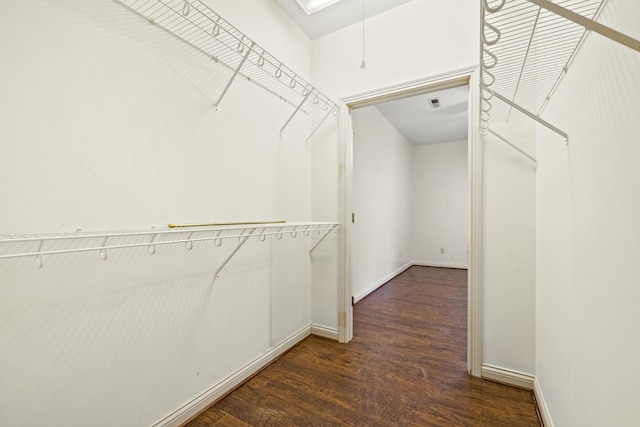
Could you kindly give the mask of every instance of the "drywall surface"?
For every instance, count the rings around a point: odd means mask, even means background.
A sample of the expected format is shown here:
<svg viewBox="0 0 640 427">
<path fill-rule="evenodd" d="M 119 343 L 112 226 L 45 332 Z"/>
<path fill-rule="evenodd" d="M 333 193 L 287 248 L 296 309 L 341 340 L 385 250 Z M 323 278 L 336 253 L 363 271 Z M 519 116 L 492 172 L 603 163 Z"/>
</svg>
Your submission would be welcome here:
<svg viewBox="0 0 640 427">
<path fill-rule="evenodd" d="M 163 228 L 169 223 L 285 219 L 293 221 L 311 219 L 311 161 L 304 141 L 311 129 L 311 116 L 299 113 L 280 137 L 279 129 L 295 108 L 243 78 L 235 80 L 216 113 L 212 107 L 232 73 L 112 1 L 81 1 L 53 2 L 4 0 L 0 17 L 0 144 L 3 152 L 0 158 L 0 234 L 45 233 Z M 0 424 L 13 426 L 56 425 L 135 426 L 152 425 L 311 322 L 310 247 L 318 236 L 303 237 L 301 232 L 297 238 L 250 240 L 213 281 L 213 274 L 236 245 L 227 239 L 221 246 L 197 242 L 189 252 L 183 245 L 159 246 L 152 257 L 144 248 L 112 250 L 105 262 L 95 252 L 45 257 L 41 270 L 31 258 L 0 261 L 0 403 Z M 251 34 L 269 46 L 278 46 L 275 56 L 289 56 L 290 66 L 308 74 L 310 63 L 310 41 L 294 30 L 284 39 L 280 18 L 268 3 L 255 1 Z"/>
<path fill-rule="evenodd" d="M 6 201 L 16 201 L 21 213 L 2 222 L 0 233 L 17 233 L 161 227 L 170 222 L 189 221 L 202 222 L 282 217 L 286 219 L 309 218 L 309 152 L 302 142 L 311 128 L 308 114 L 296 116 L 281 139 L 278 131 L 295 107 L 278 100 L 246 79 L 237 79 L 223 100 L 218 114 L 212 107 L 230 77 L 231 71 L 205 58 L 114 2 L 70 2 L 67 7 L 8 1 L 2 43 L 6 66 L 2 67 L 2 142 L 12 146 L 2 157 L 2 177 L 17 183 L 2 189 Z M 310 54 L 307 47 L 307 60 L 290 64 L 307 70 Z M 291 50 L 302 49 L 294 42 Z"/>
<path fill-rule="evenodd" d="M 362 25 L 358 23 L 313 40 L 313 78 L 315 83 L 329 94 L 337 98 L 357 95 L 472 66 L 478 63 L 480 3 L 474 0 L 462 0 L 455 2 L 443 2 L 415 0 L 368 19 L 365 23 L 366 57 L 366 70 L 359 69 L 362 58 Z"/>
<path fill-rule="evenodd" d="M 483 317 L 483 363 L 527 374 L 535 374 L 535 326 L 536 184 L 536 164 L 490 134 L 482 138 L 483 150 L 483 289 L 482 297 Z M 530 120 L 526 119 L 512 119 L 507 127 L 497 123 L 492 123 L 492 128 L 516 145 L 530 153 L 535 153 L 535 128 Z"/>
<path fill-rule="evenodd" d="M 314 84 L 335 99 L 339 99 L 425 78 L 477 64 L 477 55 L 479 43 L 479 4 L 472 0 L 464 0 L 463 4 L 436 3 L 416 0 L 367 20 L 367 67 L 365 71 L 360 70 L 362 46 L 361 26 L 356 24 L 313 40 L 312 73 Z M 330 199 L 320 196 L 321 192 L 335 195 L 337 203 L 342 186 L 349 194 L 351 177 L 343 173 L 349 170 L 351 158 L 335 139 L 316 135 L 311 142 L 312 152 L 312 215 L 314 219 L 325 218 L 338 219 L 340 206 L 325 202 Z M 328 304 L 332 293 L 320 281 L 314 288 L 314 294 L 323 295 Z M 433 38 L 433 28 L 439 28 L 450 36 L 443 38 Z M 344 224 L 343 234 L 347 236 L 353 231 L 348 224 Z M 425 25 L 425 16 L 434 18 L 433 25 Z M 337 168 L 325 166 L 336 160 L 340 163 Z M 350 128 L 351 123 L 340 123 L 343 128 Z M 344 114 L 340 119 L 349 122 L 348 114 Z M 431 52 L 431 55 L 421 55 L 417 52 Z"/>
<path fill-rule="evenodd" d="M 411 147 L 411 157 L 413 190 L 412 199 L 412 258 L 414 263 L 434 266 L 468 268 L 468 224 L 469 220 L 468 195 L 468 149 L 467 140 Z"/>
<path fill-rule="evenodd" d="M 313 128 L 317 130 L 308 141 L 309 148 L 311 153 L 311 218 L 315 221 L 323 221 L 340 222 L 338 201 L 339 197 L 338 181 L 340 172 L 339 163 L 338 141 L 339 137 L 337 116 L 327 116 L 323 113 L 312 113 Z M 338 302 L 339 258 L 338 244 L 340 236 L 332 234 L 313 250 L 311 257 L 313 262 L 311 266 L 312 272 L 312 321 L 314 325 L 322 326 L 338 330 Z"/>
<path fill-rule="evenodd" d="M 266 0 L 204 0 L 205 3 L 245 34 L 253 39 L 263 48 L 297 72 L 299 76 L 308 81 L 311 79 L 311 41 L 306 35 L 274 1 Z"/>
<path fill-rule="evenodd" d="M 355 215 L 355 222 L 352 227 L 352 259 L 353 295 L 358 300 L 394 276 L 397 271 L 411 260 L 411 208 L 412 204 L 411 157 L 411 146 L 406 140 L 374 106 L 352 110 L 354 136 L 353 155 L 353 211 Z"/>
<path fill-rule="evenodd" d="M 336 98 L 347 99 L 472 66 L 478 64 L 480 2 L 469 0 L 458 2 L 437 2 L 416 0 L 365 21 L 366 51 L 366 70 L 359 69 L 362 58 L 362 26 L 356 24 L 313 40 L 313 78 L 317 85 Z M 484 243 L 482 264 L 484 325 L 483 330 L 483 362 L 504 368 L 531 374 L 535 372 L 535 321 L 534 316 L 535 304 L 535 171 L 527 161 L 495 139 L 487 138 L 484 145 L 483 224 Z"/>
<path fill-rule="evenodd" d="M 542 116 L 570 134 L 569 145 L 542 127 L 538 129 L 540 165 L 538 173 L 537 279 L 536 374 L 554 425 L 564 427 L 629 426 L 637 423 L 637 386 L 634 380 L 640 376 L 639 309 L 640 290 L 637 271 L 640 207 L 640 170 L 637 163 L 640 153 L 639 135 L 640 85 L 637 76 L 640 69 L 640 54 L 593 33 L 588 38 Z M 638 39 L 640 34 L 636 18 L 640 15 L 640 3 L 633 0 L 611 0 L 606 5 L 598 21 Z"/>
<path fill-rule="evenodd" d="M 311 78 L 311 41 L 304 33 L 275 2 L 262 0 L 252 2 L 232 0 L 208 0 L 208 4 L 248 35 L 255 38 L 268 51 L 294 69 L 302 77 L 318 86 Z M 310 221 L 340 221 L 338 210 L 338 187 L 337 183 L 339 159 L 337 150 L 338 132 L 338 119 L 334 116 L 327 117 L 324 121 L 324 111 L 318 112 L 313 109 L 310 113 L 312 126 L 306 133 L 301 134 L 302 139 L 296 142 L 305 141 L 316 127 L 320 126 L 307 143 L 310 154 L 310 178 L 311 192 L 306 197 L 310 197 Z M 338 246 L 339 236 L 333 232 L 312 252 L 311 277 L 312 324 L 336 330 L 338 326 L 337 286 L 338 276 Z M 291 178 L 296 179 L 295 170 Z"/>
</svg>

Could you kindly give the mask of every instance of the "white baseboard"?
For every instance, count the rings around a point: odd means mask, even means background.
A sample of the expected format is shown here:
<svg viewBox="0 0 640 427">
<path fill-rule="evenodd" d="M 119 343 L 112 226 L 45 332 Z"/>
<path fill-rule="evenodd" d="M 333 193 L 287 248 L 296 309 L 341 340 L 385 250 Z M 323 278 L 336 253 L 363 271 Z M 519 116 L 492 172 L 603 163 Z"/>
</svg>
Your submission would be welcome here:
<svg viewBox="0 0 640 427">
<path fill-rule="evenodd" d="M 314 335 L 327 338 L 338 341 L 338 333 L 337 329 L 319 325 L 311 324 L 311 334 Z"/>
<path fill-rule="evenodd" d="M 543 422 L 543 427 L 554 427 L 549 411 L 537 378 L 536 378 L 534 382 L 534 393 L 539 412 Z"/>
<path fill-rule="evenodd" d="M 521 387 L 526 389 L 533 390 L 534 384 L 535 376 L 528 374 L 487 364 L 482 364 L 481 373 L 481 377 L 502 383 L 515 386 Z"/>
<path fill-rule="evenodd" d="M 167 427 L 180 426 L 197 415 L 214 402 L 238 386 L 288 350 L 310 335 L 312 330 L 311 326 L 306 326 L 263 354 L 242 367 L 232 374 L 217 383 L 161 420 L 155 423 L 153 427 Z"/>
<path fill-rule="evenodd" d="M 442 262 L 420 261 L 413 261 L 413 265 L 419 266 L 434 267 L 446 268 L 463 269 L 468 269 L 468 263 L 462 262 Z"/>
<path fill-rule="evenodd" d="M 380 279 L 363 291 L 354 296 L 354 303 L 358 302 L 373 292 L 386 283 L 412 266 L 413 264 L 412 262 L 408 262 L 399 268 Z"/>
</svg>

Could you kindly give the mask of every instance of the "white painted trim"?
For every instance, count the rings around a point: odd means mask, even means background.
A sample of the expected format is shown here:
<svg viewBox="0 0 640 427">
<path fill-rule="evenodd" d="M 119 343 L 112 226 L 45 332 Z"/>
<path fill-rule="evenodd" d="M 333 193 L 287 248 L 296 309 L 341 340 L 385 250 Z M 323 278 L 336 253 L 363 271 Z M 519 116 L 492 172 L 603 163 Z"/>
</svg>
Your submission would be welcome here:
<svg viewBox="0 0 640 427">
<path fill-rule="evenodd" d="M 260 356 L 256 358 L 214 385 L 153 425 L 153 427 L 167 427 L 180 426 L 190 420 L 216 401 L 240 385 L 263 368 L 310 335 L 312 327 L 307 325 L 289 337 Z"/>
<path fill-rule="evenodd" d="M 535 378 L 534 383 L 534 387 L 533 389 L 535 397 L 539 412 L 543 422 L 543 427 L 554 427 L 554 424 L 551 418 L 548 407 L 545 400 L 541 389 L 540 384 L 537 378 Z"/>
<path fill-rule="evenodd" d="M 468 263 L 462 262 L 441 262 L 435 261 L 436 262 L 427 261 L 414 261 L 412 264 L 416 266 L 432 267 L 445 268 L 461 269 L 468 270 Z"/>
<path fill-rule="evenodd" d="M 414 263 L 408 262 L 397 269 L 381 278 L 369 286 L 368 288 L 356 295 L 354 295 L 354 303 L 358 302 L 382 286 L 400 274 L 405 271 L 413 265 Z"/>
<path fill-rule="evenodd" d="M 339 342 L 348 343 L 353 338 L 353 308 L 351 299 L 352 293 L 351 254 L 351 239 L 352 227 L 351 216 L 353 203 L 352 191 L 353 179 L 352 175 L 353 167 L 353 134 L 350 108 L 343 104 L 340 109 L 339 122 L 339 177 L 338 181 L 339 189 L 339 216 L 342 226 L 339 236 L 340 241 L 338 255 L 338 328 Z"/>
<path fill-rule="evenodd" d="M 340 342 L 347 342 L 351 340 L 353 332 L 353 312 L 351 307 L 352 281 L 350 269 L 351 249 L 350 245 L 353 177 L 353 136 L 351 122 L 351 106 L 403 93 L 407 94 L 443 84 L 448 81 L 468 77 L 469 81 L 469 134 L 468 138 L 469 144 L 469 240 L 470 256 L 468 270 L 468 280 L 467 371 L 474 376 L 481 376 L 482 354 L 482 305 L 481 301 L 482 219 L 482 161 L 479 131 L 479 117 L 480 91 L 479 67 L 475 65 L 442 74 L 357 95 L 346 97 L 341 100 L 347 106 L 341 106 L 339 140 L 340 173 L 339 178 L 339 201 L 340 219 L 343 226 L 340 236 L 341 240 L 339 259 L 340 267 L 340 275 L 338 283 L 338 296 L 339 306 L 338 319 Z"/>
<path fill-rule="evenodd" d="M 359 107 L 373 103 L 379 102 L 383 99 L 398 94 L 408 94 L 412 92 L 419 92 L 426 88 L 436 86 L 451 81 L 463 78 L 468 78 L 474 71 L 477 67 L 476 65 L 466 67 L 446 73 L 433 76 L 397 85 L 346 97 L 342 99 L 347 105 Z"/>
<path fill-rule="evenodd" d="M 319 325 L 311 324 L 311 335 L 314 335 L 334 340 L 338 341 L 339 337 L 337 329 Z"/>
<path fill-rule="evenodd" d="M 482 238 L 482 176 L 483 162 L 479 131 L 480 115 L 478 106 L 480 102 L 480 83 L 479 68 L 476 67 L 469 77 L 469 107 L 468 119 L 469 123 L 468 166 L 469 192 L 469 253 L 468 274 L 467 353 L 467 368 L 469 373 L 474 376 L 481 376 L 482 354 L 482 252 L 483 245 Z"/>
<path fill-rule="evenodd" d="M 482 378 L 488 379 L 505 384 L 521 387 L 533 391 L 535 376 L 528 374 L 508 369 L 487 364 L 482 364 Z"/>
</svg>

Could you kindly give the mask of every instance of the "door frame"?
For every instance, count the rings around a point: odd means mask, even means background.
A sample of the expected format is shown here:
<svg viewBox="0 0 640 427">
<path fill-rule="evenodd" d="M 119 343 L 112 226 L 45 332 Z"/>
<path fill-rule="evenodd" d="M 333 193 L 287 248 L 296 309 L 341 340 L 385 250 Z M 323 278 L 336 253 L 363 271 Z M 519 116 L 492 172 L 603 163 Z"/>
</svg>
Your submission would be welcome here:
<svg viewBox="0 0 640 427">
<path fill-rule="evenodd" d="M 467 330 L 467 371 L 474 376 L 481 376 L 482 356 L 482 262 L 482 155 L 479 130 L 479 114 L 480 92 L 478 66 L 462 69 L 344 98 L 340 100 L 347 106 L 341 109 L 339 120 L 339 215 L 343 226 L 340 241 L 338 289 L 338 331 L 339 341 L 345 343 L 350 341 L 353 336 L 352 279 L 351 268 L 351 251 L 353 199 L 353 136 L 351 112 L 352 108 L 362 107 L 380 102 L 457 86 L 469 84 L 468 109 L 468 189 L 469 211 L 468 224 L 469 248 Z"/>
</svg>

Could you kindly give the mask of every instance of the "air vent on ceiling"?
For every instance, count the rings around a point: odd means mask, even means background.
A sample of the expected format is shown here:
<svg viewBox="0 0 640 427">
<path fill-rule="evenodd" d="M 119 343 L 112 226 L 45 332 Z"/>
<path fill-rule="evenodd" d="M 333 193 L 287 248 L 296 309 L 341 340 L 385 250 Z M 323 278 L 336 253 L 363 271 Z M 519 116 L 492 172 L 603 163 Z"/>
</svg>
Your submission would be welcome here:
<svg viewBox="0 0 640 427">
<path fill-rule="evenodd" d="M 439 98 L 434 98 L 429 100 L 429 104 L 431 108 L 438 108 L 440 107 L 440 103 Z"/>
</svg>

